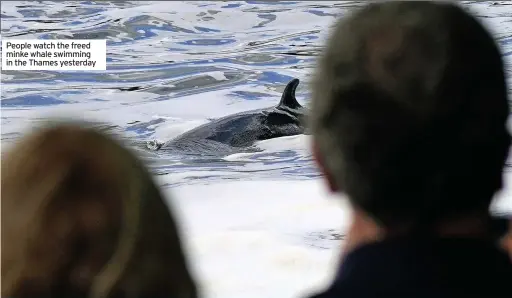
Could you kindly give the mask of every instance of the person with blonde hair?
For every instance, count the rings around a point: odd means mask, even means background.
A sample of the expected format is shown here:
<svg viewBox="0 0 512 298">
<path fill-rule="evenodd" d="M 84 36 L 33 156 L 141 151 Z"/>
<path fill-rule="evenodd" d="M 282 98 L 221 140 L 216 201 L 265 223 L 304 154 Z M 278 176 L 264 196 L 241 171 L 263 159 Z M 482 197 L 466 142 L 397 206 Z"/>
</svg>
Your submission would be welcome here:
<svg viewBox="0 0 512 298">
<path fill-rule="evenodd" d="M 147 169 L 135 155 L 113 138 L 95 129 L 76 123 L 54 123 L 25 136 L 2 155 L 1 175 L 1 224 L 2 255 L 1 259 L 2 297 L 29 298 L 39 297 L 68 298 L 76 297 L 107 298 L 120 297 L 155 298 L 160 297 L 193 298 L 198 297 L 196 286 L 187 266 L 176 224 L 160 190 L 156 185 Z"/>
</svg>

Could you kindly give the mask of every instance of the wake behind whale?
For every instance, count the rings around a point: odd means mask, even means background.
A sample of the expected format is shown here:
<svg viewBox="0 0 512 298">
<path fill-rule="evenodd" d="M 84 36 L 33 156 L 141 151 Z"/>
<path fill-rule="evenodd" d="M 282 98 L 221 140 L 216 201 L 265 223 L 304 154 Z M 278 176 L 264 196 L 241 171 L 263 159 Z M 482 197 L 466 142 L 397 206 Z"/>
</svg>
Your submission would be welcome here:
<svg viewBox="0 0 512 298">
<path fill-rule="evenodd" d="M 254 142 L 286 136 L 303 134 L 305 129 L 305 108 L 298 103 L 295 96 L 296 89 L 299 83 L 299 79 L 294 79 L 287 84 L 278 106 L 273 107 L 246 111 L 226 116 L 202 125 L 180 135 L 164 144 L 148 144 L 148 148 L 178 154 L 216 156 L 224 156 L 235 153 L 246 152 L 255 152 L 260 150 L 254 146 Z"/>
</svg>

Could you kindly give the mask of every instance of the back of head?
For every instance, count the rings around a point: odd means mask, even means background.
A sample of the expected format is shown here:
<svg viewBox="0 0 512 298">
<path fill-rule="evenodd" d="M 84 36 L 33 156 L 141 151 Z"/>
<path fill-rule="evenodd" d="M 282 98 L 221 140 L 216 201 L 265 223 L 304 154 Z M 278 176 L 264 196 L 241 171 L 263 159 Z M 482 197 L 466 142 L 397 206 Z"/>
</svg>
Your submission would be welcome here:
<svg viewBox="0 0 512 298">
<path fill-rule="evenodd" d="M 331 34 L 317 68 L 313 84 L 311 123 L 314 142 L 327 174 L 331 176 L 336 188 L 346 193 L 354 204 L 367 212 L 381 224 L 392 225 L 407 221 L 430 221 L 454 217 L 469 212 L 486 210 L 495 192 L 501 188 L 503 168 L 510 142 L 505 123 L 509 113 L 506 85 L 501 54 L 490 34 L 475 18 L 453 3 L 429 1 L 394 1 L 373 3 L 339 20 Z"/>
<path fill-rule="evenodd" d="M 160 192 L 145 168 L 133 154 L 113 139 L 93 129 L 76 124 L 60 123 L 39 130 L 24 137 L 3 155 L 1 184 L 2 198 L 2 297 L 67 297 L 196 297 L 196 288 L 187 268 L 176 225 Z"/>
</svg>

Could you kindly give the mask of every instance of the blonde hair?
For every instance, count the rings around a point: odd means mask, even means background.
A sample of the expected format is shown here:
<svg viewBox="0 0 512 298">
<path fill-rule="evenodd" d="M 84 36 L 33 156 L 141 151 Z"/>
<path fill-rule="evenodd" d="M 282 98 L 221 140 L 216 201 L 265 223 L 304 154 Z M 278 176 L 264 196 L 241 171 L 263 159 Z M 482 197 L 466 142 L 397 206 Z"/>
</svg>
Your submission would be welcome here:
<svg viewBox="0 0 512 298">
<path fill-rule="evenodd" d="M 48 296 L 57 297 L 61 294 L 94 298 L 107 297 L 137 297 L 143 296 L 197 297 L 195 285 L 187 267 L 176 225 L 160 191 L 143 165 L 131 151 L 120 145 L 117 141 L 93 128 L 87 128 L 82 124 L 61 122 L 50 125 L 24 137 L 2 156 L 2 297 Z M 94 207 L 105 212 L 87 213 L 85 206 Z"/>
</svg>

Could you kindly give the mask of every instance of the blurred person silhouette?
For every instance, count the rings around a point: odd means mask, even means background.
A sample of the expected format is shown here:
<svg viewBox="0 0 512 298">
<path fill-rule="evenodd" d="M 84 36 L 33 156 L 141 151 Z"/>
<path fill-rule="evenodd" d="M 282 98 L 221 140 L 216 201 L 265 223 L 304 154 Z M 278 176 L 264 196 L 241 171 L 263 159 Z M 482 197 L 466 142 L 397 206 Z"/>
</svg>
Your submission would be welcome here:
<svg viewBox="0 0 512 298">
<path fill-rule="evenodd" d="M 495 237 L 489 207 L 496 192 L 502 188 L 502 172 L 509 151 L 510 137 L 506 125 L 509 109 L 504 67 L 500 51 L 490 33 L 469 11 L 455 3 L 434 1 L 381 1 L 368 4 L 345 16 L 335 24 L 316 68 L 312 85 L 312 108 L 310 116 L 314 156 L 332 192 L 345 194 L 353 208 L 353 214 L 337 275 L 328 289 L 311 297 L 512 297 L 512 264 Z"/>
<path fill-rule="evenodd" d="M 76 298 L 81 297 L 100 298 L 143 298 L 172 297 L 197 298 L 196 286 L 189 272 L 176 225 L 162 194 L 145 167 L 130 150 L 121 145 L 116 139 L 80 123 L 72 122 L 51 122 L 50 124 L 23 137 L 3 154 L 1 167 L 2 265 L 2 297 L 29 298 Z"/>
</svg>

